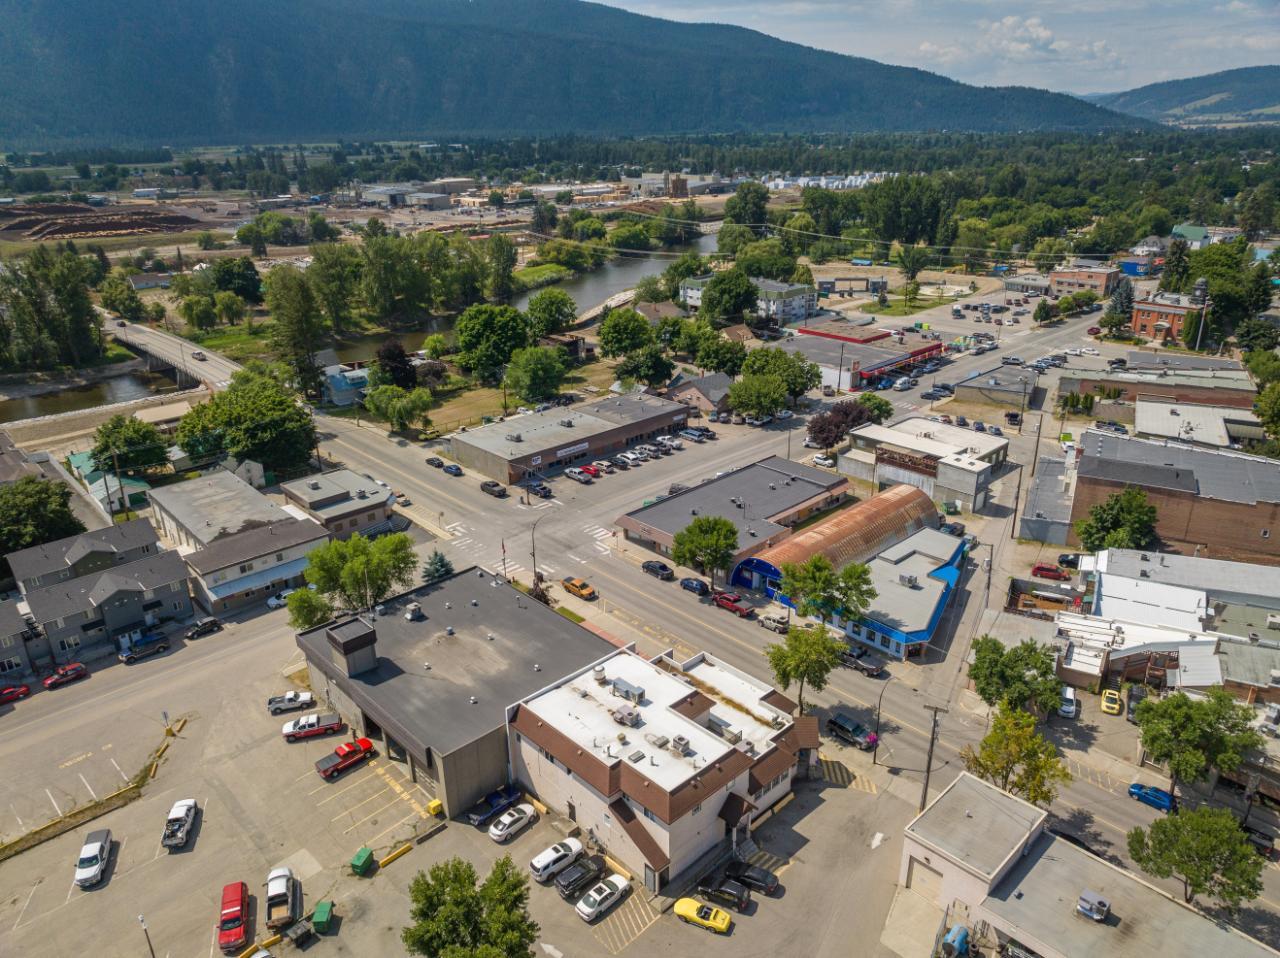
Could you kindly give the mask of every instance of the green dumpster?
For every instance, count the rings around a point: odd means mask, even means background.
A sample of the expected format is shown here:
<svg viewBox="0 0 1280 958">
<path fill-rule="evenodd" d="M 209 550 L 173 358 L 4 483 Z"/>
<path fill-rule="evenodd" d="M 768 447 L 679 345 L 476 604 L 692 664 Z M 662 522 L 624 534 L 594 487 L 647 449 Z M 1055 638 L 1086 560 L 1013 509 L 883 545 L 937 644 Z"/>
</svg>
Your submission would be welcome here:
<svg viewBox="0 0 1280 958">
<path fill-rule="evenodd" d="M 367 875 L 370 871 L 374 862 L 374 858 L 372 850 L 367 847 L 360 848 L 351 861 L 351 865 L 353 873 L 359 876 Z"/>
<path fill-rule="evenodd" d="M 322 934 L 328 934 L 333 913 L 333 902 L 329 900 L 322 900 L 316 906 L 312 920 L 312 924 L 316 932 Z"/>
</svg>

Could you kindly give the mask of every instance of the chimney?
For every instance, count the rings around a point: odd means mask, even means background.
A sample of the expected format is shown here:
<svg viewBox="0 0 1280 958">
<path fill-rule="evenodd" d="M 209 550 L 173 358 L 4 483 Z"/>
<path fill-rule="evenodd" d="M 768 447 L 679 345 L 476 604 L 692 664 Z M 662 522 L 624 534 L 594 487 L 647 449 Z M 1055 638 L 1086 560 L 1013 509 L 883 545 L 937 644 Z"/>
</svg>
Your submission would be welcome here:
<svg viewBox="0 0 1280 958">
<path fill-rule="evenodd" d="M 345 672 L 348 677 L 353 677 L 372 670 L 377 667 L 376 638 L 376 629 L 363 618 L 358 616 L 339 621 L 325 630 L 330 648 L 331 661 Z"/>
</svg>

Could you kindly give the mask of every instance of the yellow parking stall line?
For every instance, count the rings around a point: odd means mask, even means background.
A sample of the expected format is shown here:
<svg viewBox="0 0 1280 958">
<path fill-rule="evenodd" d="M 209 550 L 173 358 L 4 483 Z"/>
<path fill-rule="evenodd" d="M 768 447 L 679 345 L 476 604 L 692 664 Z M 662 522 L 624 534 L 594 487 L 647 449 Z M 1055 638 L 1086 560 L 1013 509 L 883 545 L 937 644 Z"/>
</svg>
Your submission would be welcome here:
<svg viewBox="0 0 1280 958">
<path fill-rule="evenodd" d="M 373 775 L 364 775 L 349 782 L 342 788 L 334 792 L 326 798 L 320 800 L 316 802 L 317 806 L 322 805 L 339 797 L 352 789 L 360 786 L 366 783 Z M 333 787 L 330 781 L 326 786 Z M 316 794 L 314 792 L 309 794 Z"/>
<path fill-rule="evenodd" d="M 343 831 L 343 835 L 348 834 L 365 822 L 370 820 L 381 814 L 387 809 L 394 807 L 399 799 L 392 799 L 390 802 L 378 808 L 372 813 L 359 820 Z"/>
<path fill-rule="evenodd" d="M 348 815 L 361 806 L 373 800 L 384 793 L 390 790 L 389 786 L 380 790 L 369 797 L 353 806 L 331 819 L 331 821 L 335 821 Z"/>
</svg>

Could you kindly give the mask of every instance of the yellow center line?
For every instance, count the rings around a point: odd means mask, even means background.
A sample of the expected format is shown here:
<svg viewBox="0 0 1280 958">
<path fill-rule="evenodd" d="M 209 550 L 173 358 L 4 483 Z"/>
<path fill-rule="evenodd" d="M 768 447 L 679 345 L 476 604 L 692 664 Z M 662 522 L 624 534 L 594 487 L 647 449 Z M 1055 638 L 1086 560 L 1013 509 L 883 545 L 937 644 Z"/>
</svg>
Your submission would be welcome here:
<svg viewBox="0 0 1280 958">
<path fill-rule="evenodd" d="M 464 511 L 475 511 L 476 506 L 460 500 L 439 489 L 433 484 L 427 484 L 423 476 L 415 476 L 405 471 L 397 465 L 386 461 L 379 461 L 379 468 L 396 476 L 407 483 L 423 484 L 430 494 L 448 501 L 458 508 Z M 334 439 L 327 441 L 331 445 L 336 444 L 360 456 L 369 456 L 373 454 L 348 442 L 337 435 Z"/>
</svg>

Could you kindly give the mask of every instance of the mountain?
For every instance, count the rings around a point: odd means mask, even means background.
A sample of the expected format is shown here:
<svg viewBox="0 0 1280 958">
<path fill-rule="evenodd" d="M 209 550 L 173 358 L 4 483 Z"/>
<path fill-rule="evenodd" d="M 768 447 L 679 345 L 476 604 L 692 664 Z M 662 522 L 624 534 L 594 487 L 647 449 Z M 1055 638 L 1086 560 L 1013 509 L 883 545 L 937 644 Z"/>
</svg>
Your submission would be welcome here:
<svg viewBox="0 0 1280 958">
<path fill-rule="evenodd" d="M 1211 126 L 1268 123 L 1280 123 L 1280 66 L 1260 66 L 1237 69 L 1201 76 L 1152 84 L 1129 91 L 1085 97 L 1089 102 L 1109 109 L 1139 117 L 1181 126 Z"/>
<path fill-rule="evenodd" d="M 206 4 L 140 0 L 122 7 L 96 0 L 0 0 L 0 143 L 12 146 L 66 143 L 250 143 L 343 138 L 536 133 L 633 134 L 752 130 L 809 131 L 970 130 L 1097 130 L 1142 124 L 1066 95 L 1022 87 L 977 88 L 924 71 L 816 50 L 738 27 L 670 22 L 578 0 L 224 0 Z"/>
</svg>

